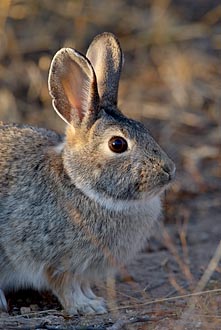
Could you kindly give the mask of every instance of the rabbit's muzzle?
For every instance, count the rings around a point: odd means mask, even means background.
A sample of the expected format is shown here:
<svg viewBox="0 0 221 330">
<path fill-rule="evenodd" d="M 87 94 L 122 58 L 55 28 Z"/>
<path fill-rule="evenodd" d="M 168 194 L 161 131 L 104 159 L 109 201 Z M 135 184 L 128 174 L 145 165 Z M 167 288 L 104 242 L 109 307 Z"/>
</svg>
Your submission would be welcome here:
<svg viewBox="0 0 221 330">
<path fill-rule="evenodd" d="M 162 165 L 161 176 L 161 180 L 162 184 L 166 184 L 171 182 L 174 179 L 176 170 L 175 164 L 170 160 L 166 162 Z"/>
<path fill-rule="evenodd" d="M 174 163 L 168 158 L 166 160 L 154 161 L 155 160 L 149 158 L 148 161 L 144 162 L 141 170 L 139 174 L 139 182 L 137 186 L 139 192 L 146 192 L 157 194 L 166 188 L 166 186 L 170 184 L 173 180 L 175 176 L 175 174 L 176 168 Z"/>
</svg>

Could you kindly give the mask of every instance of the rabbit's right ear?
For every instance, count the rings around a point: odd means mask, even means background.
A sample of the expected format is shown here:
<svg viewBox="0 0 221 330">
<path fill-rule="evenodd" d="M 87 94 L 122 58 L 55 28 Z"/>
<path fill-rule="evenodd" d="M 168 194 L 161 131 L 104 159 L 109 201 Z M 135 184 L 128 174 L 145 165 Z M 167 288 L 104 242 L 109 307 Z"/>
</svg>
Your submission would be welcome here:
<svg viewBox="0 0 221 330">
<path fill-rule="evenodd" d="M 93 123 L 96 119 L 99 109 L 99 99 L 96 78 L 93 68 L 87 58 L 73 49 L 69 48 L 63 48 L 57 52 L 52 61 L 48 79 L 49 91 L 52 98 L 53 107 L 62 119 L 68 124 L 75 126 L 79 126 L 84 121 Z"/>
<path fill-rule="evenodd" d="M 99 95 L 100 99 L 102 105 L 117 105 L 118 92 L 118 88 L 121 71 L 123 63 L 123 54 L 118 40 L 113 34 L 108 32 L 105 32 L 101 34 L 96 36 L 89 47 L 86 56 L 90 61 L 94 69 L 96 75 Z"/>
</svg>

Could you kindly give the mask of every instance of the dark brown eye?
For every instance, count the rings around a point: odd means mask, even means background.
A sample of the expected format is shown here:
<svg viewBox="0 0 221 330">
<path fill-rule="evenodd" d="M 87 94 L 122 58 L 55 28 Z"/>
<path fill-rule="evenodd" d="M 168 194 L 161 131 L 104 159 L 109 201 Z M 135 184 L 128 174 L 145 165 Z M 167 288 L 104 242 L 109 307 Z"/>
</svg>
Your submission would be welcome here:
<svg viewBox="0 0 221 330">
<path fill-rule="evenodd" d="M 127 143 L 127 142 L 124 138 L 117 136 L 115 136 L 111 138 L 108 143 L 109 147 L 112 152 L 118 153 L 122 153 L 126 151 L 128 146 Z"/>
</svg>

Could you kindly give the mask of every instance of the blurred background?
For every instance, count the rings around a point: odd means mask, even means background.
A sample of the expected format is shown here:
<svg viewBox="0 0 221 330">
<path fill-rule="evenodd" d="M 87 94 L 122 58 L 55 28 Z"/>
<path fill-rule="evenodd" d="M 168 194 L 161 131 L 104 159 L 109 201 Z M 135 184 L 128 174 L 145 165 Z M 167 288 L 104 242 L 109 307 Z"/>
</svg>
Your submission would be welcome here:
<svg viewBox="0 0 221 330">
<path fill-rule="evenodd" d="M 141 120 L 151 129 L 152 133 L 177 164 L 177 180 L 172 189 L 167 195 L 166 220 L 175 222 L 181 215 L 183 206 L 186 213 L 186 200 L 192 202 L 194 196 L 200 196 L 216 206 L 220 204 L 220 200 L 212 199 L 206 193 L 221 191 L 221 127 L 221 4 L 214 0 L 183 1 L 179 0 L 142 0 L 138 1 L 124 0 L 101 1 L 97 0 L 80 1 L 76 0 L 25 0 L 0 0 L 0 120 L 4 122 L 16 122 L 42 126 L 63 132 L 64 126 L 61 120 L 52 109 L 47 86 L 48 71 L 52 57 L 59 48 L 66 46 L 85 52 L 90 42 L 96 34 L 106 31 L 112 31 L 119 39 L 125 55 L 125 62 L 119 92 L 119 105 L 123 112 L 129 116 Z"/>
<path fill-rule="evenodd" d="M 204 271 L 220 240 L 221 226 L 220 220 L 221 206 L 221 3 L 216 0 L 113 0 L 109 1 L 89 0 L 0 0 L 0 121 L 30 124 L 53 129 L 59 132 L 64 132 L 64 123 L 53 111 L 47 85 L 48 72 L 51 60 L 56 51 L 63 46 L 72 47 L 84 53 L 95 35 L 105 31 L 113 32 L 119 39 L 125 56 L 125 60 L 119 92 L 119 105 L 122 111 L 129 116 L 142 121 L 150 130 L 159 143 L 176 163 L 177 169 L 177 178 L 171 189 L 166 192 L 164 209 L 166 228 L 170 228 L 174 247 L 168 234 L 158 243 L 153 240 L 145 252 L 129 271 L 142 289 L 142 295 L 147 289 L 153 297 L 169 297 L 175 293 L 183 294 L 188 286 L 192 290 Z M 217 307 L 221 300 L 212 298 L 214 316 L 218 311 Z M 122 279 L 117 290 L 123 292 L 126 285 Z M 198 290 L 202 290 L 208 282 L 205 281 L 198 286 Z M 215 268 L 220 280 L 221 265 Z M 203 311 L 209 311 L 207 299 Z M 213 284 L 213 288 L 220 288 L 220 284 Z M 129 287 L 126 298 L 132 294 Z M 204 329 L 212 329 L 210 324 Z"/>
</svg>

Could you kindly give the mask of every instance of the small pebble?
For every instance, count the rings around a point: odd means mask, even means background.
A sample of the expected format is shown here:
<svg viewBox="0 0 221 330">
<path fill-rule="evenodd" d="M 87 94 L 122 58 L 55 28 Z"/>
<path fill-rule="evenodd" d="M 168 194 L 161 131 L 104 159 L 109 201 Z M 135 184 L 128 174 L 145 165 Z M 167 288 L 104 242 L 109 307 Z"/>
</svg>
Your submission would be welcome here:
<svg viewBox="0 0 221 330">
<path fill-rule="evenodd" d="M 27 314 L 31 312 L 31 308 L 29 307 L 21 307 L 20 309 L 20 313 L 23 314 Z"/>
<path fill-rule="evenodd" d="M 39 306 L 36 304 L 31 304 L 30 307 L 31 311 L 37 312 L 38 310 L 39 312 Z"/>
</svg>

